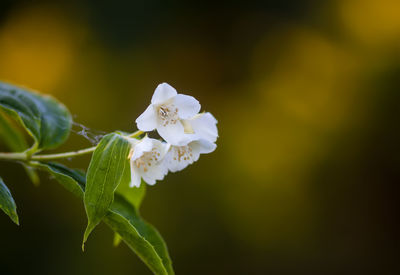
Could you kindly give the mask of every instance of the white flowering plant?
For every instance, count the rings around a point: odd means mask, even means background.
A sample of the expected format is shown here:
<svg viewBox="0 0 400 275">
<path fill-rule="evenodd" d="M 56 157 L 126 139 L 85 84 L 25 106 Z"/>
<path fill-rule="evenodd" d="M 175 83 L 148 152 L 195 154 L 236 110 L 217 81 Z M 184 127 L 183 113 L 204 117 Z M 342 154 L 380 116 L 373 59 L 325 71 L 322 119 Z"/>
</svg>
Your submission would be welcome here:
<svg viewBox="0 0 400 275">
<path fill-rule="evenodd" d="M 118 131 L 104 135 L 95 146 L 75 151 L 53 154 L 43 153 L 43 151 L 56 148 L 67 140 L 73 124 L 72 117 L 68 109 L 54 98 L 0 81 L 0 141 L 10 152 L 0 152 L 0 160 L 14 162 L 22 165 L 30 179 L 36 184 L 40 181 L 36 171 L 41 170 L 49 174 L 69 191 L 83 200 L 88 222 L 83 238 L 82 249 L 94 228 L 102 221 L 115 232 L 115 245 L 123 240 L 155 274 L 174 274 L 171 260 L 164 240 L 154 227 L 142 219 L 139 210 L 145 194 L 146 185 L 154 185 L 170 172 L 177 172 L 198 160 L 200 155 L 213 152 L 216 148 L 216 141 L 218 137 L 217 121 L 211 113 L 200 111 L 201 105 L 194 97 L 178 93 L 173 87 L 166 83 L 158 85 L 146 110 L 136 119 L 137 131 L 130 134 Z M 0 176 L 0 208 L 19 226 L 16 204 L 9 189 Z M 55 161 L 92 153 L 91 161 L 86 172 L 68 167 Z M 148 133 L 156 130 L 161 139 L 151 138 Z M 24 131 L 34 140 L 30 146 L 23 132 Z"/>
</svg>

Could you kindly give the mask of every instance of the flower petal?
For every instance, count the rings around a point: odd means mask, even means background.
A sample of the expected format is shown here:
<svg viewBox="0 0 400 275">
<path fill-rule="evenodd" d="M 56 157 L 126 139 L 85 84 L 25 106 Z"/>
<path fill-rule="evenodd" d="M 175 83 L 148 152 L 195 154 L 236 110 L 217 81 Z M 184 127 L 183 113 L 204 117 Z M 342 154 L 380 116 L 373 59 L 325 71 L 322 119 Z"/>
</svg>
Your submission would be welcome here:
<svg viewBox="0 0 400 275">
<path fill-rule="evenodd" d="M 151 103 L 147 108 L 136 120 L 137 128 L 142 131 L 150 131 L 154 130 L 157 126 L 157 114 L 155 109 L 153 105 Z"/>
<path fill-rule="evenodd" d="M 160 152 L 160 159 L 162 159 L 165 155 L 169 148 L 170 144 L 166 143 L 167 142 L 162 142 L 158 140 L 154 139 L 151 139 L 153 143 L 153 147 L 157 148 Z"/>
<path fill-rule="evenodd" d="M 172 98 L 177 95 L 177 91 L 173 87 L 166 83 L 162 83 L 157 86 L 151 100 L 151 103 L 156 105 L 161 104 Z"/>
<path fill-rule="evenodd" d="M 200 139 L 204 139 L 210 142 L 214 142 L 216 141 L 218 136 L 217 121 L 211 113 L 207 112 L 208 113 L 201 114 L 190 120 L 191 125 L 194 132 L 196 136 Z"/>
<path fill-rule="evenodd" d="M 182 125 L 179 120 L 176 124 L 169 124 L 165 126 L 159 124 L 157 128 L 157 130 L 159 134 L 164 140 L 172 145 L 181 145 L 187 143 L 189 140 L 188 135 L 185 134 L 183 125 Z"/>
<path fill-rule="evenodd" d="M 134 144 L 133 153 L 131 159 L 131 161 L 133 161 L 139 158 L 143 155 L 144 152 L 148 152 L 152 150 L 153 146 L 153 142 L 152 139 L 151 139 L 146 136 L 141 140 L 135 145 Z"/>
<path fill-rule="evenodd" d="M 178 116 L 183 119 L 187 119 L 192 117 L 199 112 L 201 107 L 199 101 L 194 98 L 194 97 L 182 94 L 178 94 L 174 99 L 174 105 L 177 107 L 178 111 Z"/>
<path fill-rule="evenodd" d="M 199 153 L 192 153 L 193 157 L 183 157 L 179 154 L 179 150 L 177 146 L 172 146 L 170 150 L 167 154 L 165 158 L 165 164 L 171 172 L 175 172 L 180 171 L 187 167 L 188 165 L 193 163 L 198 156 L 195 154 L 199 155 Z"/>
<path fill-rule="evenodd" d="M 142 175 L 143 179 L 147 184 L 151 185 L 155 185 L 156 181 L 154 178 L 152 178 L 150 174 L 146 173 Z"/>
<path fill-rule="evenodd" d="M 192 148 L 194 152 L 198 152 L 200 154 L 207 154 L 212 152 L 216 149 L 217 145 L 216 144 L 204 139 L 199 139 L 201 140 L 194 141 L 189 144 L 190 147 Z"/>
<path fill-rule="evenodd" d="M 167 173 L 168 173 L 168 169 L 166 168 L 164 163 L 159 163 L 157 166 L 150 168 L 146 174 L 147 176 L 152 178 L 156 180 L 162 180 Z"/>
<path fill-rule="evenodd" d="M 132 163 L 134 161 L 131 161 L 131 177 L 130 187 L 140 187 L 141 181 L 141 176 L 139 170 L 140 169 L 136 169 L 134 163 Z"/>
</svg>

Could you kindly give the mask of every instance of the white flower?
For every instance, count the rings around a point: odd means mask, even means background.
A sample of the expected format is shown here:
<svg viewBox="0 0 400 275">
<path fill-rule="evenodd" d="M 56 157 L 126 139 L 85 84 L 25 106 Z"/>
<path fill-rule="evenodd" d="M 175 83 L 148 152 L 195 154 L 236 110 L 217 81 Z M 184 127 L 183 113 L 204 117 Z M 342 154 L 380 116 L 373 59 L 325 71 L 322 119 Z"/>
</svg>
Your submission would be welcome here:
<svg viewBox="0 0 400 275">
<path fill-rule="evenodd" d="M 156 129 L 161 137 L 169 143 L 173 145 L 183 145 L 190 141 L 185 133 L 185 129 L 182 123 L 182 119 L 189 119 L 196 115 L 200 110 L 200 104 L 194 97 L 177 93 L 177 92 L 173 87 L 166 83 L 161 83 L 156 89 L 151 100 L 151 104 L 148 107 L 136 120 L 138 129 L 145 131 L 151 131 Z"/>
<path fill-rule="evenodd" d="M 132 144 L 132 148 L 129 155 L 130 160 L 131 174 L 131 181 L 130 186 L 133 187 L 133 186 L 140 187 L 141 177 L 147 184 L 152 185 L 156 184 L 156 180 L 162 180 L 168 172 L 168 168 L 164 166 L 163 160 L 169 148 L 169 145 L 163 142 L 154 139 L 148 138 L 146 135 L 142 140 L 130 139 Z"/>
<path fill-rule="evenodd" d="M 218 136 L 217 121 L 211 113 L 207 112 L 208 113 L 203 113 L 195 115 L 194 117 L 183 121 L 182 122 L 184 126 L 187 138 L 191 140 L 196 140 L 203 139 L 212 143 L 216 142 Z"/>
<path fill-rule="evenodd" d="M 186 145 L 182 146 L 170 146 L 169 150 L 164 159 L 165 165 L 171 172 L 176 172 L 182 170 L 191 164 L 199 159 L 200 154 L 210 153 L 215 150 L 216 144 L 203 139 L 199 139 L 201 140 L 196 140 L 191 142 Z"/>
</svg>

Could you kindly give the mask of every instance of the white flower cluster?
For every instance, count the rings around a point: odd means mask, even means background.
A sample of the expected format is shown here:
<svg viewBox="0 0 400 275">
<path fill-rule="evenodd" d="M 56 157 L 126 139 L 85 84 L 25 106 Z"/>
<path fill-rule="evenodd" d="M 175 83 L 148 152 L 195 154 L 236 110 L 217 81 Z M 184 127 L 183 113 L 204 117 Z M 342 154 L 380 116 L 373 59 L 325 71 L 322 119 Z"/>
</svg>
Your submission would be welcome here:
<svg viewBox="0 0 400 275">
<path fill-rule="evenodd" d="M 154 185 L 157 180 L 162 180 L 168 171 L 175 172 L 183 169 L 199 159 L 200 154 L 210 153 L 216 149 L 216 141 L 218 136 L 217 121 L 211 113 L 199 113 L 200 109 L 200 104 L 194 97 L 177 93 L 173 87 L 166 83 L 161 83 L 156 89 L 151 100 L 149 107 L 136 119 L 137 127 L 142 131 L 148 132 L 156 129 L 158 133 L 165 141 L 161 141 L 147 137 L 147 136 L 140 140 L 134 139 L 130 139 L 132 146 L 129 156 L 131 169 L 131 187 L 135 186 L 139 188 L 142 178 L 148 185 Z"/>
</svg>

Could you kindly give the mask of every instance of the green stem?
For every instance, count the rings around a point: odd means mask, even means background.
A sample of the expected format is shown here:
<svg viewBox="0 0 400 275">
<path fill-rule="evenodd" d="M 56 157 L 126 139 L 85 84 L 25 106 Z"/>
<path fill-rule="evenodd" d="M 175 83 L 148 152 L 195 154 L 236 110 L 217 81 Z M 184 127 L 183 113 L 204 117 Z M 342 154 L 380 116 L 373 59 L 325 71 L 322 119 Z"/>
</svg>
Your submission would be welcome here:
<svg viewBox="0 0 400 275">
<path fill-rule="evenodd" d="M 50 160 L 74 157 L 92 153 L 96 148 L 96 146 L 95 146 L 76 151 L 53 154 L 30 155 L 25 152 L 19 153 L 0 153 L 0 160 L 14 160 L 18 161 L 41 160 Z M 139 136 L 144 133 L 140 130 L 135 132 L 130 135 L 127 137 L 134 138 Z"/>
<path fill-rule="evenodd" d="M 83 149 L 77 151 L 69 152 L 54 154 L 50 154 L 34 155 L 30 157 L 30 160 L 51 160 L 55 159 L 68 158 L 83 155 L 91 153 L 96 149 L 96 146 L 92 147 L 91 147 Z"/>
<path fill-rule="evenodd" d="M 27 154 L 25 153 L 0 153 L 0 159 L 5 160 L 26 160 L 27 156 Z"/>
<path fill-rule="evenodd" d="M 129 135 L 128 136 L 128 137 L 133 138 L 135 138 L 143 134 L 144 132 L 140 130 L 137 131 Z"/>
</svg>

